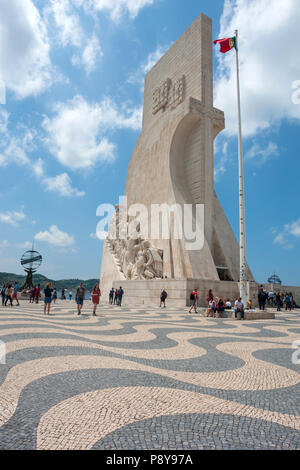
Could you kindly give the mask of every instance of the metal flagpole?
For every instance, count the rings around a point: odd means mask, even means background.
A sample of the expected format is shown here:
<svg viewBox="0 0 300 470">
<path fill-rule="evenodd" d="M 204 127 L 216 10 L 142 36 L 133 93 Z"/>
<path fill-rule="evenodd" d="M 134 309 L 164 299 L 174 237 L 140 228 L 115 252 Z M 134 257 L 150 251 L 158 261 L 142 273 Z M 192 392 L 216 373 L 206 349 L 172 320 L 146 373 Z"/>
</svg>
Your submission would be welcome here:
<svg viewBox="0 0 300 470">
<path fill-rule="evenodd" d="M 245 225 L 245 209 L 244 186 L 243 154 L 242 137 L 241 112 L 240 95 L 239 65 L 239 59 L 238 30 L 235 31 L 236 41 L 236 57 L 237 79 L 237 90 L 238 112 L 238 132 L 239 166 L 239 203 L 240 225 L 240 295 L 245 307 L 248 300 L 247 289 L 246 268 L 247 270 L 246 259 L 246 248 Z"/>
</svg>

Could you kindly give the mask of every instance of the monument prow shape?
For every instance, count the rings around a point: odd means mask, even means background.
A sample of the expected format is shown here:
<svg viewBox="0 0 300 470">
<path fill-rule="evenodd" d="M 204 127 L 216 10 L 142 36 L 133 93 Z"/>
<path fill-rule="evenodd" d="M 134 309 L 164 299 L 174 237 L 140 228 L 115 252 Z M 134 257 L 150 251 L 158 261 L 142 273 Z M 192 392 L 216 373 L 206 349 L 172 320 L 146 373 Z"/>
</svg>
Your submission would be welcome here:
<svg viewBox="0 0 300 470">
<path fill-rule="evenodd" d="M 174 238 L 174 227 L 170 226 L 171 236 L 169 240 L 157 239 L 149 240 L 152 247 L 163 252 L 162 280 L 155 278 L 129 279 L 124 270 L 116 265 L 116 256 L 106 240 L 104 248 L 101 275 L 101 285 L 106 294 L 113 284 L 118 288 L 121 281 L 127 300 L 131 303 L 148 300 L 158 302 L 160 290 L 165 287 L 174 304 L 186 303 L 189 298 L 189 290 L 198 287 L 202 297 L 208 288 L 212 288 L 215 294 L 223 297 L 238 296 L 239 266 L 239 246 L 214 190 L 214 139 L 225 127 L 224 113 L 213 107 L 212 27 L 211 19 L 201 14 L 181 37 L 171 47 L 146 76 L 145 83 L 142 131 L 133 152 L 128 170 L 125 193 L 129 207 L 133 204 L 144 204 L 151 215 L 151 205 L 156 204 L 180 205 L 183 209 L 185 204 L 204 204 L 204 240 L 203 247 L 197 251 L 187 249 L 189 240 Z M 248 281 L 254 281 L 252 274 L 248 268 Z"/>
</svg>

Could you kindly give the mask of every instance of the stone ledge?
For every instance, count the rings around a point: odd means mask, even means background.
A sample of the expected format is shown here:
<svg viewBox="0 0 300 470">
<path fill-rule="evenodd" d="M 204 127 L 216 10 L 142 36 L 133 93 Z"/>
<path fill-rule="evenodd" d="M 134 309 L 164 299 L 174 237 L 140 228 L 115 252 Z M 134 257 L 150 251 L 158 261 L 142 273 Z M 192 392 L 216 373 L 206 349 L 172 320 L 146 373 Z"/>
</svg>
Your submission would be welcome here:
<svg viewBox="0 0 300 470">
<path fill-rule="evenodd" d="M 251 320 L 270 319 L 275 319 L 275 312 L 265 311 L 260 311 L 258 310 L 254 312 L 245 311 L 245 320 Z M 235 317 L 235 313 L 233 310 L 232 315 L 232 319 L 237 320 L 240 319 L 240 314 L 237 315 L 237 319 Z"/>
</svg>

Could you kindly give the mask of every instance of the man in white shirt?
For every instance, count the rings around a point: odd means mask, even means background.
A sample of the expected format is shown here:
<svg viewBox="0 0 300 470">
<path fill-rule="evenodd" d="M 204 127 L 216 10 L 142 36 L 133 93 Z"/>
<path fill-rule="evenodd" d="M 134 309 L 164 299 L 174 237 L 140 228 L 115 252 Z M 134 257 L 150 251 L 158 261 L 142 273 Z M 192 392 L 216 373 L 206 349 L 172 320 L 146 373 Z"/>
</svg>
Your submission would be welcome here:
<svg viewBox="0 0 300 470">
<path fill-rule="evenodd" d="M 274 292 L 272 291 L 270 291 L 268 295 L 268 300 L 269 306 L 270 304 L 273 308 L 274 304 Z"/>
<path fill-rule="evenodd" d="M 241 319 L 245 320 L 244 319 L 244 305 L 240 296 L 237 301 L 236 299 L 235 306 L 235 318 L 237 318 L 238 311 L 239 312 L 241 313 Z"/>
</svg>

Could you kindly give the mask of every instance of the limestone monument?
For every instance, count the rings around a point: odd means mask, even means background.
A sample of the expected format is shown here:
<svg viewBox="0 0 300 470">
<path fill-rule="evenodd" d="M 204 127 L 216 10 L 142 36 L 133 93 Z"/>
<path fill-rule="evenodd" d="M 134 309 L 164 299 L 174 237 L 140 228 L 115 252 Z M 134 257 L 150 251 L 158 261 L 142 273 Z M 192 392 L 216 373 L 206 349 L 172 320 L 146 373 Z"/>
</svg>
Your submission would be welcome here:
<svg viewBox="0 0 300 470">
<path fill-rule="evenodd" d="M 134 232 L 134 237 L 128 228 L 131 218 L 123 216 L 124 207 L 118 205 L 109 229 L 109 234 L 104 244 L 100 282 L 104 298 L 112 286 L 122 286 L 125 291 L 125 300 L 129 303 L 156 303 L 160 292 L 164 287 L 168 292 L 168 304 L 185 305 L 189 298 L 189 291 L 197 286 L 203 304 L 208 290 L 212 288 L 215 295 L 233 298 L 239 295 L 239 246 L 214 190 L 214 139 L 225 127 L 224 112 L 213 107 L 212 26 L 211 19 L 201 14 L 145 77 L 143 120 L 142 131 L 134 149 L 129 166 L 125 192 L 128 207 L 134 204 L 142 204 L 147 207 L 149 215 L 153 205 L 166 204 L 170 206 L 178 205 L 183 208 L 185 204 L 204 205 L 204 217 L 203 221 L 204 239 L 203 246 L 197 250 L 187 249 L 188 241 L 184 235 L 180 240 L 175 235 L 176 223 L 170 226 L 170 239 L 145 237 L 137 222 Z M 248 288 L 254 281 L 251 271 L 247 267 Z"/>
</svg>

